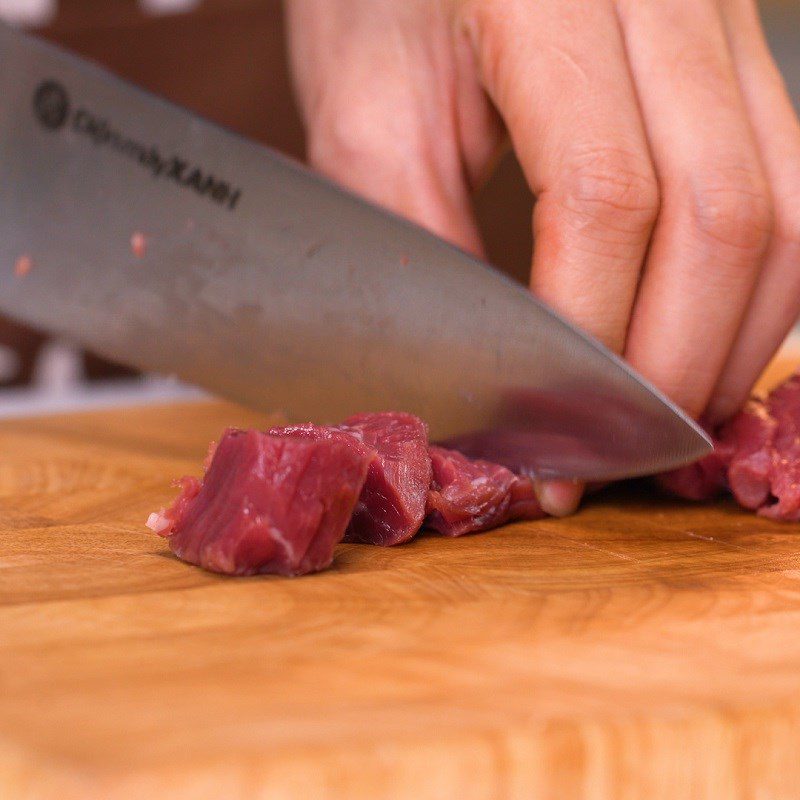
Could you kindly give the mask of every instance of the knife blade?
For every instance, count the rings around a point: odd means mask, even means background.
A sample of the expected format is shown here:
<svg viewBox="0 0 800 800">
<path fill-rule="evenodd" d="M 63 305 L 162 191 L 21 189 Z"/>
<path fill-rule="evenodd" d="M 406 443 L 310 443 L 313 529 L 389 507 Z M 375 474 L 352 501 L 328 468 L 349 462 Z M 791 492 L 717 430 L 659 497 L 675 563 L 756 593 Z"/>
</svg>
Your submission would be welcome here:
<svg viewBox="0 0 800 800">
<path fill-rule="evenodd" d="M 128 84 L 97 67 L 33 37 L 0 26 L 0 312 L 72 339 L 100 354 L 141 369 L 171 374 L 258 409 L 284 411 L 290 418 L 335 421 L 357 411 L 394 409 L 415 412 L 430 423 L 432 436 L 541 475 L 606 480 L 661 471 L 702 456 L 711 449 L 707 437 L 690 419 L 619 359 L 494 269 L 411 223 L 358 198 L 290 160 Z"/>
</svg>

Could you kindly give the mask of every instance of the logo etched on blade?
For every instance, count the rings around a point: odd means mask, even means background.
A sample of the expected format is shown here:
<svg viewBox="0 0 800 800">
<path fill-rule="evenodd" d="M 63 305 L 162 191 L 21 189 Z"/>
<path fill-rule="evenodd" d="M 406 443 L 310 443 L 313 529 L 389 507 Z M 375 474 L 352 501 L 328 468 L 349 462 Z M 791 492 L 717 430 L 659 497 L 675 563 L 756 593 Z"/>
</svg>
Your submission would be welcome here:
<svg viewBox="0 0 800 800">
<path fill-rule="evenodd" d="M 69 130 L 91 142 L 94 146 L 107 148 L 145 169 L 156 178 L 170 181 L 183 189 L 189 190 L 231 211 L 235 211 L 243 194 L 242 188 L 220 177 L 201 165 L 175 154 L 163 151 L 156 145 L 132 136 L 111 122 L 104 116 L 79 105 L 73 111 L 68 93 L 64 86 L 55 80 L 47 79 L 38 85 L 33 95 L 32 109 L 36 119 L 46 130 L 57 131 L 69 123 Z"/>
<path fill-rule="evenodd" d="M 33 103 L 35 115 L 44 128 L 51 130 L 57 130 L 63 126 L 67 120 L 70 110 L 69 96 L 61 84 L 52 80 L 45 80 L 37 88 L 34 95 Z"/>
</svg>

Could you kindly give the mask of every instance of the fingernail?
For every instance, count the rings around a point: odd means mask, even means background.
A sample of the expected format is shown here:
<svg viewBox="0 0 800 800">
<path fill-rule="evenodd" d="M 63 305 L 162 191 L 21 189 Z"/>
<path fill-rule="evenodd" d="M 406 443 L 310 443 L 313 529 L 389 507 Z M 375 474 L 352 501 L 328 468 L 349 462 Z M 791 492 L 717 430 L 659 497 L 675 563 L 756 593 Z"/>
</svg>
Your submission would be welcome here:
<svg viewBox="0 0 800 800">
<path fill-rule="evenodd" d="M 575 513 L 579 505 L 583 491 L 583 485 L 577 481 L 563 480 L 550 480 L 535 483 L 536 493 L 543 510 L 549 515 L 557 517 L 564 517 Z"/>
</svg>

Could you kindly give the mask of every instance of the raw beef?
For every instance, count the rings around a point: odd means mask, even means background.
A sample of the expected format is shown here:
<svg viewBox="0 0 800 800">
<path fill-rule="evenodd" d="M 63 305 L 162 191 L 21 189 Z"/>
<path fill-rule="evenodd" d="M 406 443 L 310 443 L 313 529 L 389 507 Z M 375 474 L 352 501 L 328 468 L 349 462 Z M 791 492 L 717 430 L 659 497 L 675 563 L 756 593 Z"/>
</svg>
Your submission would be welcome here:
<svg viewBox="0 0 800 800">
<path fill-rule="evenodd" d="M 770 414 L 776 425 L 772 438 L 772 460 L 770 474 L 770 498 L 758 511 L 764 516 L 782 520 L 795 521 L 800 520 L 800 375 L 795 375 L 770 394 L 767 403 Z"/>
<path fill-rule="evenodd" d="M 657 480 L 660 485 L 669 492 L 679 497 L 697 501 L 704 501 L 712 498 L 727 488 L 727 474 L 729 462 L 727 448 L 723 448 L 721 441 L 711 433 L 715 446 L 715 451 L 700 460 L 674 470 L 658 475 Z"/>
<path fill-rule="evenodd" d="M 410 540 L 425 525 L 451 537 L 486 530 L 516 519 L 536 519 L 544 516 L 531 480 L 495 463 L 470 459 L 458 451 L 428 445 L 426 424 L 412 414 L 388 413 L 355 415 L 336 428 L 308 424 L 274 428 L 267 433 L 231 429 L 208 451 L 205 479 L 183 478 L 179 495 L 170 508 L 150 516 L 147 526 L 169 539 L 170 547 L 180 558 L 214 571 L 240 575 L 264 572 L 297 575 L 322 569 L 331 563 L 335 545 L 343 539 L 389 546 Z M 741 505 L 769 518 L 800 521 L 800 374 L 788 380 L 763 401 L 753 400 L 734 418 L 713 432 L 716 451 L 701 461 L 659 477 L 660 483 L 674 494 L 694 500 L 708 499 L 728 489 Z"/>
<path fill-rule="evenodd" d="M 344 439 L 357 443 L 366 452 L 373 455 L 362 492 L 345 536 L 345 541 L 366 543 L 388 546 L 406 542 L 415 535 L 421 527 L 425 512 L 426 499 L 431 480 L 431 466 L 428 452 L 427 427 L 418 417 L 407 413 L 383 412 L 356 415 L 348 419 L 341 426 L 324 428 L 308 424 L 271 429 L 270 434 L 304 437 L 320 435 L 339 440 Z"/>
<path fill-rule="evenodd" d="M 449 536 L 490 529 L 513 519 L 534 519 L 544 516 L 530 480 L 493 463 L 472 460 L 459 453 L 427 444 L 427 426 L 413 414 L 386 413 L 355 415 L 336 428 L 306 424 L 272 428 L 267 433 L 231 429 L 207 452 L 205 479 L 183 478 L 179 496 L 170 508 L 150 516 L 147 525 L 169 539 L 171 549 L 182 559 L 214 571 L 232 574 L 275 573 L 293 575 L 322 569 L 331 562 L 335 545 L 345 536 L 350 541 L 392 546 L 410 540 L 425 524 Z"/>
<path fill-rule="evenodd" d="M 322 569 L 331 563 L 335 545 L 342 539 L 365 480 L 373 454 L 350 437 L 335 438 L 324 435 L 305 438 L 231 429 L 225 433 L 214 453 L 203 481 L 184 479 L 182 492 L 170 509 L 148 520 L 149 526 L 169 539 L 170 548 L 181 559 L 216 572 L 239 575 L 270 572 L 287 575 L 297 575 Z"/>
<path fill-rule="evenodd" d="M 365 485 L 345 537 L 346 541 L 367 543 L 388 546 L 408 541 L 419 531 L 425 515 L 427 498 L 432 476 L 431 459 L 428 450 L 427 427 L 419 418 L 410 414 L 389 412 L 354 416 L 345 421 L 339 428 L 375 450 L 377 456 L 370 466 Z"/>
<path fill-rule="evenodd" d="M 800 520 L 800 376 L 795 375 L 771 393 L 764 401 L 753 400 L 738 414 L 714 432 L 715 452 L 697 463 L 661 476 L 660 481 L 668 490 L 682 497 L 697 500 L 709 499 L 727 488 L 742 506 L 774 519 L 792 521 Z"/>
<path fill-rule="evenodd" d="M 434 529 L 445 535 L 452 536 L 487 530 L 514 519 L 535 519 L 545 516 L 538 502 L 530 479 L 516 475 L 504 467 L 485 461 L 470 459 L 456 451 L 432 445 L 430 452 L 432 462 L 433 478 L 428 496 L 426 526 Z"/>
<path fill-rule="evenodd" d="M 753 400 L 738 414 L 719 429 L 716 439 L 716 455 L 727 467 L 726 484 L 741 505 L 746 508 L 756 510 L 767 502 L 770 494 L 770 478 L 772 467 L 774 438 L 777 426 L 765 404 L 758 400 Z"/>
<path fill-rule="evenodd" d="M 371 465 L 376 456 L 375 450 L 365 445 L 361 441 L 349 434 L 335 427 L 314 425 L 313 422 L 286 426 L 274 427 L 267 431 L 267 435 L 272 436 L 294 438 L 309 441 L 332 441 L 342 443 L 364 455 Z"/>
</svg>

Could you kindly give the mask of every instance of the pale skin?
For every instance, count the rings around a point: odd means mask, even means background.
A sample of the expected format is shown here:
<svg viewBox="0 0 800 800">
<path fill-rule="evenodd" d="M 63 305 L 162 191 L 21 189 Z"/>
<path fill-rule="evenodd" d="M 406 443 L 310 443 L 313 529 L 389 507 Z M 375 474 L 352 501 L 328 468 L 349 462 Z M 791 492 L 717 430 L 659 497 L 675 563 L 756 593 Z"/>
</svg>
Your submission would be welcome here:
<svg viewBox="0 0 800 800">
<path fill-rule="evenodd" d="M 536 199 L 530 290 L 623 356 L 692 415 L 716 423 L 736 412 L 800 313 L 800 125 L 763 35 L 754 0 L 286 0 L 291 56 L 298 97 L 308 133 L 308 157 L 314 167 L 357 192 L 416 221 L 471 252 L 483 253 L 470 201 L 510 141 Z M 566 481 L 540 486 L 540 498 L 547 511 L 563 516 L 576 508 L 582 488 Z"/>
</svg>

